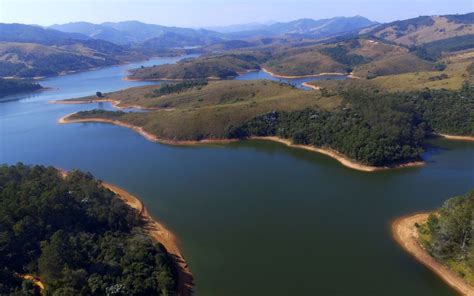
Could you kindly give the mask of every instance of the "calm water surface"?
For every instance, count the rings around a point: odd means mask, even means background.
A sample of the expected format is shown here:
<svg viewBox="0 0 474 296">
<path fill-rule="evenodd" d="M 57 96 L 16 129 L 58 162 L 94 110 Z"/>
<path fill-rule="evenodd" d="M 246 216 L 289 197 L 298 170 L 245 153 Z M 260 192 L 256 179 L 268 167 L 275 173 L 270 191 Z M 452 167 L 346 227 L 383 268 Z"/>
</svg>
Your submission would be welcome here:
<svg viewBox="0 0 474 296">
<path fill-rule="evenodd" d="M 55 90 L 14 97 L 23 99 L 0 104 L 0 163 L 19 163 L 52 165 L 68 169 L 77 168 L 91 172 L 99 178 L 117 184 L 141 197 L 152 213 L 170 227 L 178 236 L 184 254 L 195 276 L 197 295 L 457 295 L 450 288 L 399 248 L 392 239 L 389 229 L 390 221 L 396 217 L 418 211 L 434 209 L 450 196 L 463 193 L 474 187 L 474 144 L 441 140 L 433 142 L 424 167 L 377 173 L 362 173 L 345 168 L 326 156 L 288 148 L 280 144 L 267 142 L 244 142 L 221 146 L 179 147 L 151 143 L 128 129 L 105 124 L 91 123 L 60 125 L 56 123 L 61 116 L 76 111 L 95 108 L 113 109 L 109 104 L 69 105 L 48 105 L 47 100 L 64 99 L 121 89 L 147 83 L 122 81 L 126 70 L 146 63 L 139 63 L 48 79 L 40 83 Z M 171 63 L 178 59 L 154 59 L 147 64 Z"/>
</svg>

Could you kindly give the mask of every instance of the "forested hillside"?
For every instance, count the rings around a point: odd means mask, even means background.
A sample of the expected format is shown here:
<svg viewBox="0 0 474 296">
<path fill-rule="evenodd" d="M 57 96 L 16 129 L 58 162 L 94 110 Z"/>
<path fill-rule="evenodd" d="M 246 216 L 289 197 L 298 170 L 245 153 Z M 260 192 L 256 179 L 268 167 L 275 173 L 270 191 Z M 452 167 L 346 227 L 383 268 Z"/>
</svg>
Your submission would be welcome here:
<svg viewBox="0 0 474 296">
<path fill-rule="evenodd" d="M 272 112 L 254 119 L 240 126 L 229 128 L 229 138 L 244 138 L 252 136 L 276 136 L 287 139 L 291 139 L 294 143 L 334 149 L 353 159 L 365 164 L 376 166 L 394 165 L 405 162 L 421 160 L 421 156 L 424 151 L 424 140 L 433 132 L 470 136 L 474 136 L 474 90 L 466 83 L 462 90 L 454 92 L 446 90 L 427 90 L 419 92 L 395 93 L 381 93 L 377 90 L 357 88 L 352 88 L 342 92 L 345 107 L 330 112 L 312 109 L 289 112 Z"/>
<path fill-rule="evenodd" d="M 0 98 L 9 95 L 17 93 L 32 91 L 37 90 L 43 88 L 39 84 L 26 81 L 19 80 L 1 79 L 0 77 Z"/>
<path fill-rule="evenodd" d="M 162 245 L 151 240 L 142 230 L 144 223 L 138 212 L 127 205 L 112 192 L 104 188 L 91 174 L 74 171 L 63 178 L 55 168 L 18 164 L 14 166 L 0 166 L 0 265 L 0 295 L 39 295 L 39 289 L 28 280 L 23 280 L 21 276 L 30 275 L 38 278 L 45 285 L 44 295 L 172 295 L 175 290 L 175 276 L 170 257 Z"/>
</svg>

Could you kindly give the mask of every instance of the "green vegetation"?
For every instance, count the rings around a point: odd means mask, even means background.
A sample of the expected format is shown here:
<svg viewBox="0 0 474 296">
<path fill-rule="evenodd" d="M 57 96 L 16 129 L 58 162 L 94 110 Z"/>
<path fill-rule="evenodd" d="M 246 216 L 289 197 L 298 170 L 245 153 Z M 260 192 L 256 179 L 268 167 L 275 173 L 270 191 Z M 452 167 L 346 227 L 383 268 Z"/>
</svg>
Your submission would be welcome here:
<svg viewBox="0 0 474 296">
<path fill-rule="evenodd" d="M 277 136 L 283 138 L 290 139 L 295 143 L 330 148 L 364 164 L 376 166 L 393 165 L 409 161 L 420 160 L 424 151 L 423 142 L 433 130 L 440 133 L 474 136 L 474 89 L 466 84 L 462 90 L 456 92 L 444 90 L 427 90 L 420 92 L 398 93 L 384 93 L 368 88 L 351 88 L 340 91 L 344 99 L 345 107 L 331 112 L 307 109 L 302 111 L 286 112 L 272 112 L 256 118 L 240 126 L 232 127 L 229 132 L 229 137 L 236 138 L 244 138 L 252 136 Z"/>
<path fill-rule="evenodd" d="M 218 55 L 203 56 L 195 59 L 189 59 L 181 61 L 176 64 L 171 64 L 149 67 L 134 70 L 129 77 L 136 79 L 153 79 L 157 80 L 164 79 L 176 80 L 195 79 L 225 79 L 235 77 L 240 73 L 259 69 L 259 65 L 268 58 L 266 54 L 259 52 L 254 52 L 250 53 L 244 52 L 229 53 Z"/>
<path fill-rule="evenodd" d="M 168 83 L 161 84 L 159 88 L 157 89 L 153 89 L 149 95 L 145 95 L 145 96 L 153 98 L 171 94 L 176 93 L 180 93 L 187 90 L 194 88 L 196 88 L 200 89 L 208 84 L 208 80 L 198 80 L 194 81 L 192 80 L 190 81 L 186 81 L 179 83 L 172 84 Z"/>
<path fill-rule="evenodd" d="M 344 95 L 348 106 L 333 112 L 324 112 L 309 109 L 292 112 L 273 112 L 257 118 L 241 126 L 230 130 L 230 136 L 239 138 L 253 136 L 277 136 L 282 138 L 291 139 L 294 143 L 329 148 L 333 149 L 351 158 L 367 165 L 380 166 L 391 165 L 409 161 L 420 160 L 423 149 L 421 144 L 429 131 L 428 126 L 421 121 L 413 112 L 404 112 L 404 106 L 397 106 L 396 98 L 389 96 L 383 96 L 373 93 L 352 90 Z"/>
<path fill-rule="evenodd" d="M 9 95 L 24 92 L 28 92 L 38 90 L 42 88 L 41 85 L 27 81 L 18 80 L 2 79 L 0 77 L 0 98 Z"/>
<path fill-rule="evenodd" d="M 39 291 L 27 281 L 20 279 L 18 275 L 31 274 L 39 277 L 45 286 L 44 295 L 173 295 L 175 288 L 175 277 L 170 257 L 163 246 L 153 241 L 143 231 L 144 222 L 137 211 L 127 205 L 112 192 L 104 188 L 90 174 L 74 171 L 63 178 L 54 167 L 15 165 L 17 166 L 0 166 L 0 256 L 2 263 L 0 270 L 0 294 L 23 295 L 39 295 Z"/>
<path fill-rule="evenodd" d="M 179 93 L 175 93 L 154 98 L 149 98 L 145 96 L 160 86 L 150 86 L 134 88 L 108 94 L 108 98 L 119 99 L 124 104 L 132 104 L 147 107 L 168 108 L 164 110 L 159 110 L 140 113 L 112 113 L 107 115 L 124 122 L 143 127 L 147 131 L 156 135 L 161 139 L 173 140 L 226 139 L 228 127 L 232 125 L 237 126 L 255 117 L 269 112 L 273 110 L 297 110 L 308 107 L 330 110 L 338 107 L 341 100 L 337 98 L 323 98 L 316 92 L 308 92 L 297 89 L 286 84 L 268 81 L 244 81 L 227 80 L 223 81 L 213 81 L 200 89 L 195 88 Z M 72 120 L 86 117 L 101 117 L 101 115 L 86 112 L 71 116 Z"/>
<path fill-rule="evenodd" d="M 321 52 L 331 57 L 336 61 L 349 67 L 346 72 L 351 72 L 353 67 L 362 64 L 368 63 L 372 59 L 356 54 L 349 54 L 349 50 L 345 47 L 341 45 L 338 45 L 334 47 L 327 47 L 322 49 Z M 359 44 L 358 40 L 354 40 L 355 45 L 352 46 L 358 48 Z"/>
<path fill-rule="evenodd" d="M 430 215 L 427 222 L 421 225 L 417 225 L 421 243 L 422 243 L 431 256 L 442 262 L 466 280 L 469 284 L 474 285 L 474 245 L 472 241 L 473 236 L 474 206 L 474 190 L 462 196 L 458 196 L 448 199 L 438 211 Z"/>
<path fill-rule="evenodd" d="M 472 17 L 472 13 L 461 15 L 429 16 L 421 16 L 416 18 L 408 19 L 380 25 L 371 30 L 365 31 L 363 35 L 406 46 L 418 46 L 440 40 L 466 35 L 472 35 L 474 32 Z"/>
<path fill-rule="evenodd" d="M 146 98 L 148 94 L 159 87 L 150 86 L 126 90 L 110 94 L 114 98 L 122 98 L 123 103 L 131 103 L 149 107 L 169 108 L 168 109 L 141 113 L 129 113 L 105 111 L 85 111 L 73 115 L 70 119 L 93 118 L 98 117 L 118 120 L 141 127 L 160 138 L 168 140 L 192 140 L 238 138 L 245 138 L 251 136 L 277 136 L 290 139 L 299 144 L 305 144 L 334 149 L 361 163 L 377 166 L 393 165 L 409 161 L 420 160 L 424 149 L 424 142 L 433 131 L 441 133 L 470 136 L 474 135 L 474 90 L 467 82 L 461 90 L 454 91 L 441 89 L 390 93 L 381 89 L 370 80 L 348 80 L 347 83 L 331 82 L 338 87 L 320 92 L 299 90 L 284 84 L 265 81 L 226 81 L 212 82 L 205 86 L 154 98 Z"/>
<path fill-rule="evenodd" d="M 463 36 L 458 36 L 450 38 L 439 40 L 424 44 L 420 46 L 415 46 L 411 47 L 411 51 L 412 51 L 419 57 L 426 60 L 431 61 L 436 61 L 441 58 L 443 53 L 447 53 L 464 50 L 470 49 L 474 48 L 474 35 L 465 35 Z"/>
</svg>

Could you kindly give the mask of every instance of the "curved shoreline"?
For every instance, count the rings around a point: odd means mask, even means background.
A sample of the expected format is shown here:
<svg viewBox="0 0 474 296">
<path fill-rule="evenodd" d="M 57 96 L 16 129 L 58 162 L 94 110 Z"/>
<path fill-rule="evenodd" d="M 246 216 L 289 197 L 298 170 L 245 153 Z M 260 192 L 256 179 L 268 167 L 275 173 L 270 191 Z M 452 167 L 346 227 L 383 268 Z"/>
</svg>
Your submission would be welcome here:
<svg viewBox="0 0 474 296">
<path fill-rule="evenodd" d="M 313 85 L 308 82 L 304 82 L 303 84 L 302 82 L 302 86 L 307 87 L 314 90 L 320 90 L 321 88 L 319 86 Z"/>
<path fill-rule="evenodd" d="M 374 166 L 365 165 L 353 160 L 342 154 L 332 149 L 327 148 L 323 148 L 307 145 L 301 145 L 292 143 L 290 140 L 284 139 L 277 137 L 273 137 L 270 136 L 266 137 L 251 137 L 251 139 L 258 140 L 263 140 L 272 141 L 284 144 L 289 147 L 294 148 L 302 149 L 323 154 L 332 158 L 336 160 L 344 166 L 353 169 L 360 171 L 367 172 L 372 172 L 392 169 L 423 166 L 426 163 L 422 161 L 416 162 L 411 162 L 393 166 L 378 167 Z"/>
<path fill-rule="evenodd" d="M 394 239 L 399 245 L 419 262 L 432 271 L 450 286 L 463 295 L 472 296 L 474 295 L 474 287 L 471 286 L 458 276 L 452 271 L 429 255 L 425 249 L 420 244 L 418 240 L 418 233 L 414 223 L 422 224 L 427 220 L 429 213 L 420 213 L 407 216 L 401 217 L 392 222 L 391 227 L 392 235 Z"/>
<path fill-rule="evenodd" d="M 59 124 L 76 123 L 106 123 L 115 125 L 131 129 L 150 141 L 153 142 L 171 145 L 188 145 L 211 144 L 222 144 L 234 142 L 239 141 L 232 139 L 209 139 L 197 141 L 187 140 L 168 140 L 160 138 L 153 134 L 144 130 L 143 127 L 141 127 L 130 124 L 117 120 L 98 118 L 76 119 L 68 119 L 68 117 L 76 113 L 71 113 L 60 118 L 58 121 Z"/>
<path fill-rule="evenodd" d="M 111 99 L 106 98 L 102 99 L 80 100 L 52 100 L 48 101 L 48 103 L 53 104 L 66 104 L 64 105 L 73 104 L 81 104 L 102 103 L 112 103 L 113 108 L 122 109 L 129 109 L 152 110 L 163 110 L 163 108 L 155 107 L 145 107 L 138 105 L 131 105 L 127 104 L 121 105 L 122 101 Z"/>
<path fill-rule="evenodd" d="M 276 137 L 251 137 L 250 140 L 267 140 L 281 143 L 286 145 L 289 147 L 303 149 L 324 154 L 336 160 L 346 167 L 365 172 L 373 172 L 377 171 L 401 168 L 424 166 L 425 163 L 421 161 L 402 164 L 395 166 L 378 167 L 365 165 L 357 162 L 332 149 L 313 147 L 315 146 L 293 144 L 290 140 L 283 139 Z M 190 141 L 168 140 L 162 139 L 151 133 L 146 131 L 141 127 L 133 125 L 117 120 L 100 118 L 68 119 L 73 113 L 61 117 L 58 121 L 59 124 L 74 123 L 95 123 L 93 122 L 113 124 L 131 129 L 141 135 L 149 141 L 172 145 L 188 145 L 211 144 L 225 144 L 240 141 L 239 139 L 210 139 L 198 141 Z"/>
<path fill-rule="evenodd" d="M 443 138 L 451 140 L 463 141 L 474 142 L 474 137 L 470 136 L 463 136 L 453 135 L 438 133 L 435 135 L 437 135 Z"/>
<path fill-rule="evenodd" d="M 102 186 L 113 192 L 131 207 L 137 210 L 139 213 L 147 223 L 145 230 L 148 235 L 163 245 L 172 258 L 175 265 L 178 271 L 177 292 L 179 296 L 185 296 L 192 295 L 193 277 L 186 262 L 179 249 L 176 236 L 160 222 L 152 217 L 140 199 L 123 189 L 110 183 L 102 182 Z"/>
</svg>

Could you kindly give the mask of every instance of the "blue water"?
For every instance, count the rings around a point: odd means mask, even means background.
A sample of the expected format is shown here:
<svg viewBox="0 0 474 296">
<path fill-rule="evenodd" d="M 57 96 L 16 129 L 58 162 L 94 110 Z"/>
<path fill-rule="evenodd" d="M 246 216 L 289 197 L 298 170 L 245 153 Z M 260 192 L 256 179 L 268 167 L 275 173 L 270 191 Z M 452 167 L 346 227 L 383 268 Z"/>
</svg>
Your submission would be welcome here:
<svg viewBox="0 0 474 296">
<path fill-rule="evenodd" d="M 432 142 L 424 167 L 404 169 L 375 173 L 364 173 L 345 168 L 331 158 L 311 152 L 291 149 L 277 143 L 250 141 L 231 144 L 190 147 L 170 146 L 150 142 L 128 129 L 101 123 L 57 124 L 58 119 L 68 113 L 95 108 L 114 109 L 108 104 L 66 105 L 48 104 L 49 100 L 65 99 L 94 94 L 98 91 L 106 92 L 149 83 L 121 80 L 129 68 L 139 67 L 142 62 L 43 80 L 42 84 L 54 89 L 10 98 L 16 100 L 0 103 L 0 163 L 13 164 L 17 162 L 51 165 L 70 170 L 76 168 L 92 172 L 97 177 L 120 186 L 141 197 L 152 214 L 169 226 L 179 238 L 181 248 L 195 277 L 197 295 L 453 295 L 454 291 L 398 247 L 391 237 L 389 226 L 393 218 L 414 212 L 434 209 L 450 196 L 463 193 L 474 187 L 474 144 L 441 140 Z M 178 58 L 150 60 L 143 65 L 175 62 Z"/>
<path fill-rule="evenodd" d="M 241 75 L 235 78 L 237 80 L 268 80 L 277 81 L 289 84 L 298 88 L 306 90 L 311 89 L 301 84 L 312 81 L 325 80 L 343 80 L 347 79 L 347 75 L 327 75 L 310 77 L 289 79 L 287 78 L 278 78 L 271 75 L 261 70 L 260 71 L 250 72 Z"/>
</svg>

